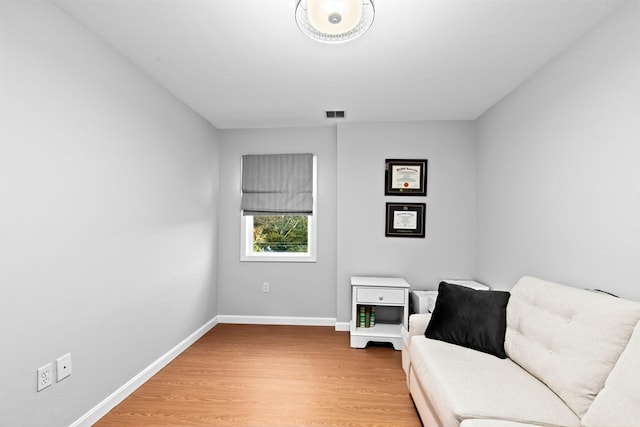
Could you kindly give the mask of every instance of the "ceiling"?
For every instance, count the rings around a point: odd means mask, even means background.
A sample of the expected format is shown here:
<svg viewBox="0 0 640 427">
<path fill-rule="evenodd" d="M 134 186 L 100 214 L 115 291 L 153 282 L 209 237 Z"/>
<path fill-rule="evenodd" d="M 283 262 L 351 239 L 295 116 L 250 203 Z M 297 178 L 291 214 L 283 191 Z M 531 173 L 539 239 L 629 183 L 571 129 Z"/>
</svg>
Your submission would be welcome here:
<svg viewBox="0 0 640 427">
<path fill-rule="evenodd" d="M 165 88 L 219 128 L 245 128 L 323 126 L 336 122 L 324 118 L 324 110 L 343 109 L 347 111 L 346 122 L 439 120 L 474 120 L 613 11 L 623 0 L 375 0 L 376 16 L 373 26 L 364 36 L 345 44 L 331 45 L 311 40 L 297 28 L 294 18 L 295 0 L 54 0 L 59 7 L 92 30 Z"/>
</svg>

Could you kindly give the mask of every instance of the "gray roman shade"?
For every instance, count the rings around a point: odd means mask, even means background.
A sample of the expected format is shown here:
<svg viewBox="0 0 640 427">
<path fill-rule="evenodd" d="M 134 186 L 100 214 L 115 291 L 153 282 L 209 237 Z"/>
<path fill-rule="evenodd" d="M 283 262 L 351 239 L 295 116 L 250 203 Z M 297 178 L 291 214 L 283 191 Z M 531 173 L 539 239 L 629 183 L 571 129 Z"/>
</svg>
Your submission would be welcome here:
<svg viewBox="0 0 640 427">
<path fill-rule="evenodd" d="M 313 210 L 313 154 L 304 153 L 302 154 L 247 155 L 242 156 L 242 202 L 241 206 L 244 215 L 262 215 L 285 214 L 311 215 Z"/>
</svg>

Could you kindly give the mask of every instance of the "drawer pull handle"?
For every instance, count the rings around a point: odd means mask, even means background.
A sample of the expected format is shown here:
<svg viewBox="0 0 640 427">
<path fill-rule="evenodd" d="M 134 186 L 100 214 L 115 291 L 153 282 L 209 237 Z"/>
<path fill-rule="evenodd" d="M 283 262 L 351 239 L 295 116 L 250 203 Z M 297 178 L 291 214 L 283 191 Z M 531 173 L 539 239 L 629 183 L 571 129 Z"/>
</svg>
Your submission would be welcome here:
<svg viewBox="0 0 640 427">
<path fill-rule="evenodd" d="M 383 295 L 379 295 L 378 298 L 381 302 L 383 299 Z"/>
</svg>

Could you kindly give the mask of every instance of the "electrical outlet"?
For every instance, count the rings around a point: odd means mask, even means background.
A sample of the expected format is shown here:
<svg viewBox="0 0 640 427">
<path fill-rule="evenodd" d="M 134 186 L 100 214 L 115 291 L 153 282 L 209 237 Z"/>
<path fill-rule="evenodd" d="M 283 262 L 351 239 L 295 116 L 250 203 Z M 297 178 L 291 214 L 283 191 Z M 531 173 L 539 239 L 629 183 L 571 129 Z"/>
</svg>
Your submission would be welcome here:
<svg viewBox="0 0 640 427">
<path fill-rule="evenodd" d="M 59 382 L 65 378 L 71 375 L 71 355 L 72 354 L 68 353 L 56 359 L 57 373 L 57 382 Z"/>
<path fill-rule="evenodd" d="M 269 282 L 264 282 L 263 285 L 263 291 L 264 293 L 268 293 L 270 290 L 269 286 Z"/>
<path fill-rule="evenodd" d="M 37 370 L 37 391 L 39 392 L 48 387 L 52 384 L 52 364 L 50 363 L 42 367 Z"/>
</svg>

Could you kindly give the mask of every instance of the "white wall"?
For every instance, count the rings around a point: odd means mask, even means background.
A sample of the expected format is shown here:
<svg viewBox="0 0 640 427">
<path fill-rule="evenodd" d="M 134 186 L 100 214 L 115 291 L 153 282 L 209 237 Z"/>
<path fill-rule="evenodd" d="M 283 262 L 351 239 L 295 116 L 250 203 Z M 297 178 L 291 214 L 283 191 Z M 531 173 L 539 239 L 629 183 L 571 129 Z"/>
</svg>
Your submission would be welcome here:
<svg viewBox="0 0 640 427">
<path fill-rule="evenodd" d="M 345 124 L 338 127 L 338 182 L 337 303 L 338 321 L 349 322 L 351 294 L 349 278 L 353 275 L 403 276 L 414 289 L 436 289 L 440 278 L 472 277 L 475 269 L 475 154 L 473 122 L 451 122 L 390 123 L 370 124 Z M 427 197 L 412 197 L 384 196 L 384 166 L 387 158 L 428 158 Z M 385 238 L 385 202 L 427 202 L 425 238 Z"/>
<path fill-rule="evenodd" d="M 0 238 L 0 426 L 67 426 L 216 315 L 216 278 L 217 130 L 151 81 L 94 36 L 47 1 L 1 1 L 1 37 Z M 36 369 L 68 352 L 72 354 L 73 375 L 36 394 Z"/>
<path fill-rule="evenodd" d="M 478 120 L 477 202 L 478 206 L 478 277 L 499 288 L 510 289 L 520 276 L 528 274 L 581 287 L 597 287 L 634 300 L 640 299 L 640 27 L 640 14 L 637 0 L 633 0 L 562 55 L 554 60 Z"/>
<path fill-rule="evenodd" d="M 219 259 L 219 311 L 221 315 L 287 317 L 315 317 L 335 319 L 336 217 L 336 157 L 335 128 L 321 128 L 234 130 L 221 130 L 220 159 Z M 240 173 L 241 155 L 248 154 L 295 153 L 308 152 L 317 155 L 318 207 L 316 217 L 318 232 L 317 263 L 286 263 L 240 262 L 240 222 L 241 178 Z M 270 283 L 270 293 L 262 293 L 262 285 L 265 281 Z"/>
</svg>

